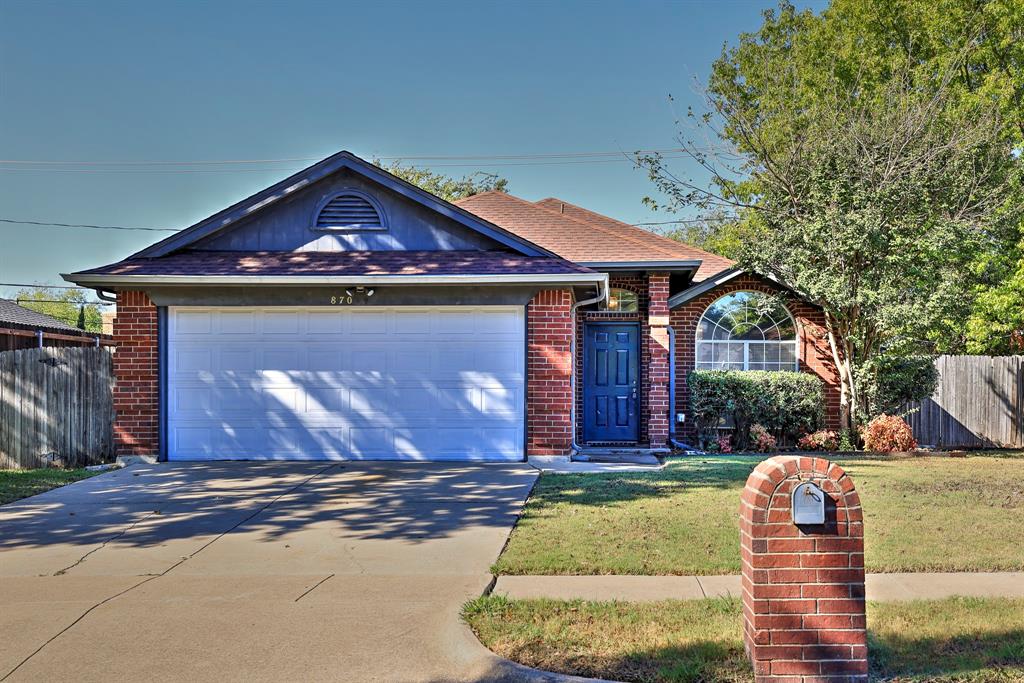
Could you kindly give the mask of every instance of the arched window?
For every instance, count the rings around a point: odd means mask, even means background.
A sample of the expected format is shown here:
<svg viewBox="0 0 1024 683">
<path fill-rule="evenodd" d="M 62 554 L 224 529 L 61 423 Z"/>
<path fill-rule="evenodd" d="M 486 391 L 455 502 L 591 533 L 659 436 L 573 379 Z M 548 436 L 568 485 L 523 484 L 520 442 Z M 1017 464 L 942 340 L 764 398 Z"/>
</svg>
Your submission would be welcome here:
<svg viewBox="0 0 1024 683">
<path fill-rule="evenodd" d="M 629 313 L 638 312 L 638 296 L 636 292 L 623 288 L 611 288 L 608 301 L 608 310 L 616 312 Z"/>
<path fill-rule="evenodd" d="M 318 206 L 314 218 L 314 228 L 321 230 L 385 230 L 387 226 L 383 209 L 373 197 L 355 190 L 345 190 L 326 197 Z"/>
<path fill-rule="evenodd" d="M 798 370 L 796 347 L 797 333 L 795 322 L 787 310 L 774 298 L 754 291 L 738 291 L 723 296 L 710 305 L 701 317 L 696 334 L 696 369 L 772 370 Z"/>
</svg>

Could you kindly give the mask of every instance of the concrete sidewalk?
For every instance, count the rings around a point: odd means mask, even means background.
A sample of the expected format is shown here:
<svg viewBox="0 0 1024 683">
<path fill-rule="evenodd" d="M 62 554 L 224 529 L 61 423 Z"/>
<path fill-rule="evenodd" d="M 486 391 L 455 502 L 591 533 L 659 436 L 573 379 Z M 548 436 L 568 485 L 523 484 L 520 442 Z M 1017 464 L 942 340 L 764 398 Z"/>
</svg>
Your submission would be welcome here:
<svg viewBox="0 0 1024 683">
<path fill-rule="evenodd" d="M 637 601 L 652 601 L 674 599 L 696 599 L 725 596 L 741 596 L 740 575 L 708 576 L 602 576 L 499 576 L 493 590 L 494 594 L 520 599 L 536 598 Z M 952 596 L 1024 598 L 1024 572 L 1001 572 L 997 573 L 920 573 L 868 574 L 866 578 L 867 600 L 890 601 L 943 598 Z"/>
</svg>

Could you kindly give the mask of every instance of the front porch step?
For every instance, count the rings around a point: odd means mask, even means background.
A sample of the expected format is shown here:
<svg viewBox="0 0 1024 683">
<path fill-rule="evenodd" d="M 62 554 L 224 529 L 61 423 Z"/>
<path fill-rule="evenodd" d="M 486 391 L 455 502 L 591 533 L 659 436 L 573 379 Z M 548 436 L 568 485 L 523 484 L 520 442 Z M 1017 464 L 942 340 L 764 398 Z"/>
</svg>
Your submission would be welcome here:
<svg viewBox="0 0 1024 683">
<path fill-rule="evenodd" d="M 669 455 L 671 451 L 666 448 L 596 447 L 584 447 L 582 450 L 572 456 L 572 461 L 610 463 L 646 464 L 655 465 L 660 464 L 659 456 Z"/>
</svg>

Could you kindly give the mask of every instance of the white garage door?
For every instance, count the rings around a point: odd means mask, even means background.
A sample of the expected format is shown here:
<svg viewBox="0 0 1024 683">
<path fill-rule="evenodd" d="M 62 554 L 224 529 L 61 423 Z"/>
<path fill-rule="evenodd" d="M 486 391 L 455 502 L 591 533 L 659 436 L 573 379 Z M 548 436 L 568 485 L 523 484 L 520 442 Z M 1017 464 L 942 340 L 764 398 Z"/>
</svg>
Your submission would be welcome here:
<svg viewBox="0 0 1024 683">
<path fill-rule="evenodd" d="M 522 460 L 524 429 L 525 356 L 523 307 L 462 307 L 326 308 L 170 307 L 168 318 L 168 458 L 174 460 L 239 459 L 363 459 Z"/>
</svg>

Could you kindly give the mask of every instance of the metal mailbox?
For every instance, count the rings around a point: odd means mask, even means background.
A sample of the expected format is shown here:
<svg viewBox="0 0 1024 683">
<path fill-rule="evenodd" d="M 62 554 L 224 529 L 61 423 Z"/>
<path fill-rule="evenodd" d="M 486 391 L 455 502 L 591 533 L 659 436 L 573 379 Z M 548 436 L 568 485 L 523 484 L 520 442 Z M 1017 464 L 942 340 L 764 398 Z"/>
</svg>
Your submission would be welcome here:
<svg viewBox="0 0 1024 683">
<path fill-rule="evenodd" d="M 825 493 L 817 486 L 810 482 L 804 482 L 795 487 L 792 493 L 792 523 L 799 525 L 819 525 L 825 523 Z"/>
</svg>

